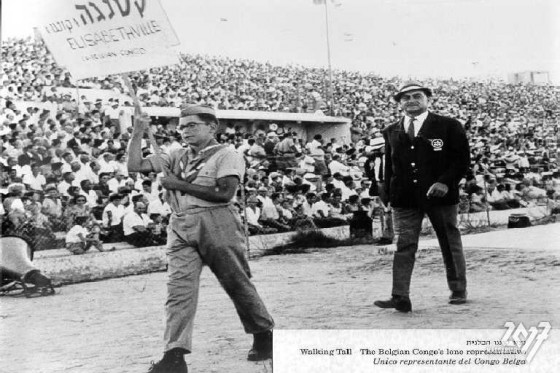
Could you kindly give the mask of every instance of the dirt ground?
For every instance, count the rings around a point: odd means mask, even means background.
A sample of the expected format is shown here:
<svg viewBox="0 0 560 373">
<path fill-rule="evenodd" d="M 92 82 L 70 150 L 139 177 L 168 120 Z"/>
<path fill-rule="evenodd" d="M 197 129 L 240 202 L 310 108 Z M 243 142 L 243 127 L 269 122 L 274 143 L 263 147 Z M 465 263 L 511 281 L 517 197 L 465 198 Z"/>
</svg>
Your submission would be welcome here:
<svg viewBox="0 0 560 373">
<path fill-rule="evenodd" d="M 449 305 L 442 259 L 438 249 L 427 249 L 419 252 L 411 289 L 413 312 L 407 314 L 376 308 L 372 303 L 377 299 L 384 299 L 390 295 L 392 254 L 379 254 L 378 247 L 366 245 L 317 250 L 309 253 L 264 257 L 251 261 L 254 281 L 276 322 L 276 329 L 305 329 L 502 328 L 506 321 L 522 322 L 526 325 L 535 325 L 541 321 L 549 321 L 553 327 L 559 324 L 560 254 L 552 251 L 470 248 L 465 249 L 468 272 L 469 303 L 462 305 Z M 0 297 L 0 373 L 56 373 L 65 372 L 88 373 L 127 373 L 147 371 L 150 361 L 159 359 L 162 351 L 163 315 L 166 274 L 159 273 L 64 286 L 55 296 L 31 299 Z M 209 270 L 204 269 L 194 336 L 194 351 L 188 358 L 190 372 L 272 372 L 271 362 L 252 363 L 245 360 L 252 338 L 244 334 L 232 304 Z"/>
</svg>

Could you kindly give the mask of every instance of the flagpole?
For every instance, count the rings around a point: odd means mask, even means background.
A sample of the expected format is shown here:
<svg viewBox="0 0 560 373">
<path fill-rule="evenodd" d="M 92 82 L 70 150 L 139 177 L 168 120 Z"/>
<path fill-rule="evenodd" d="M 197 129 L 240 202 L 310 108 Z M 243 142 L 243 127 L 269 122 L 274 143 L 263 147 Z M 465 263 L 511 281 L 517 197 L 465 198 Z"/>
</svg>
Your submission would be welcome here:
<svg viewBox="0 0 560 373">
<path fill-rule="evenodd" d="M 329 30 L 328 7 L 328 0 L 323 1 L 325 12 L 326 34 L 327 49 L 328 61 L 329 86 L 329 98 L 330 102 L 329 109 L 329 114 L 333 116 L 333 106 L 334 102 L 332 82 L 332 78 L 331 55 L 330 49 Z"/>
</svg>

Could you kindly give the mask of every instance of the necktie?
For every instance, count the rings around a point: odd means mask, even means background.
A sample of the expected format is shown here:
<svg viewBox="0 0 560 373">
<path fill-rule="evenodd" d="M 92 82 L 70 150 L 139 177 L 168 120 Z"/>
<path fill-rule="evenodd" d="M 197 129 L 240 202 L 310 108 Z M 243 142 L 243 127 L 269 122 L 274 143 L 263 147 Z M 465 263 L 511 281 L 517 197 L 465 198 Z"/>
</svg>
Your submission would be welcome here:
<svg viewBox="0 0 560 373">
<path fill-rule="evenodd" d="M 409 123 L 407 131 L 407 135 L 412 142 L 415 136 L 414 126 L 415 118 L 411 118 L 409 122 Z"/>
</svg>

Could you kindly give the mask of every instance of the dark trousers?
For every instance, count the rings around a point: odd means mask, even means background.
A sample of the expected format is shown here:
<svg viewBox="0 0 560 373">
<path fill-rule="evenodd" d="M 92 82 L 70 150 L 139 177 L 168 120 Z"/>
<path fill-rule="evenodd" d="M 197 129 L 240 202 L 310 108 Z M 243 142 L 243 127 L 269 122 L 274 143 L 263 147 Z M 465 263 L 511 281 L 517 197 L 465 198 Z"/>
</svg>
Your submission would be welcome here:
<svg viewBox="0 0 560 373">
<path fill-rule="evenodd" d="M 393 268 L 393 295 L 409 296 L 410 283 L 415 261 L 415 257 L 418 247 L 418 242 L 421 231 L 424 215 L 428 216 L 437 236 L 444 261 L 449 289 L 453 291 L 466 291 L 466 268 L 460 232 L 457 226 L 457 205 L 451 206 L 436 206 L 430 207 L 425 210 L 404 208 L 393 208 L 393 218 L 397 249 L 394 255 Z"/>
<path fill-rule="evenodd" d="M 124 240 L 128 243 L 136 247 L 144 247 L 154 245 L 154 240 L 153 242 L 152 236 L 149 231 L 138 232 L 138 231 L 128 235 L 124 235 Z"/>
</svg>

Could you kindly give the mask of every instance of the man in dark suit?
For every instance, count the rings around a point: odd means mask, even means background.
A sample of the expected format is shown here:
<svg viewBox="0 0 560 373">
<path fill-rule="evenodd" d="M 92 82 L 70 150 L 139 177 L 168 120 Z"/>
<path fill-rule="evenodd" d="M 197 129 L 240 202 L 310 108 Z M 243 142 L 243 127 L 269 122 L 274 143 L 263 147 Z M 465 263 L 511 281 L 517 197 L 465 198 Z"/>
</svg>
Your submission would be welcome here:
<svg viewBox="0 0 560 373">
<path fill-rule="evenodd" d="M 451 291 L 450 304 L 464 304 L 467 298 L 465 262 L 460 233 L 457 226 L 457 206 L 459 199 L 459 182 L 468 169 L 470 162 L 470 151 L 465 131 L 458 120 L 428 112 L 428 107 L 431 101 L 432 91 L 416 82 L 407 82 L 394 97 L 404 112 L 404 116 L 399 121 L 388 126 L 383 132 L 385 143 L 385 172 L 384 185 L 386 202 L 392 207 L 397 250 L 394 255 L 392 297 L 385 301 L 378 300 L 373 304 L 382 308 L 394 308 L 402 312 L 409 312 L 412 308 L 409 296 L 409 289 L 423 218 L 427 215 L 437 235 L 445 265 L 448 285 Z"/>
</svg>

